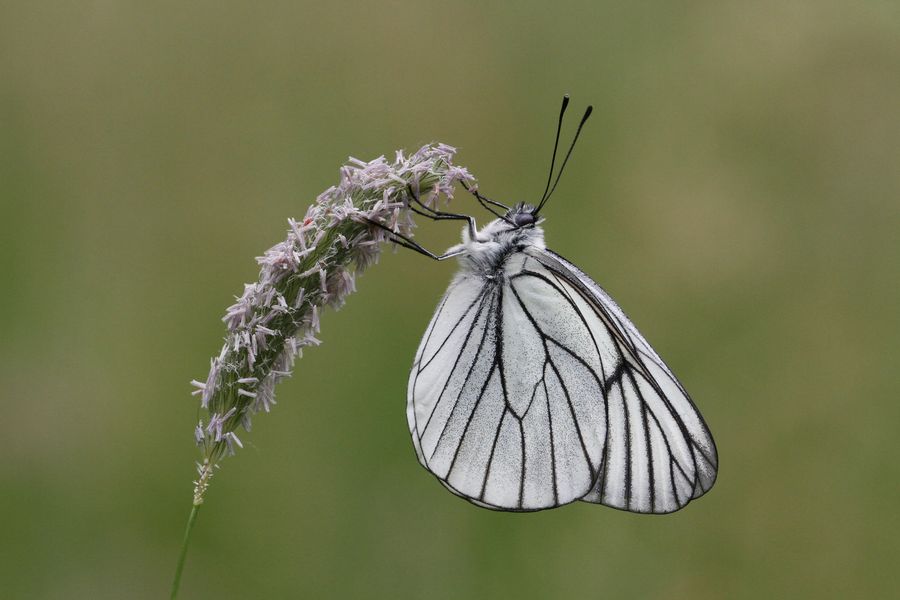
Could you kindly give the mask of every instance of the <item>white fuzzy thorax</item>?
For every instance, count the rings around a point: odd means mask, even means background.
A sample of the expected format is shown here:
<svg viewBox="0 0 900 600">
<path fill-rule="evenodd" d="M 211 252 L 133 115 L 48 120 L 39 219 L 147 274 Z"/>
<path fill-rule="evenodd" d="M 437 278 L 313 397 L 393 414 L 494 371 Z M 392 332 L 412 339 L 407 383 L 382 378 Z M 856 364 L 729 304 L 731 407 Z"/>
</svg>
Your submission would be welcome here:
<svg viewBox="0 0 900 600">
<path fill-rule="evenodd" d="M 545 248 L 543 229 L 538 225 L 517 228 L 502 219 L 495 219 L 477 231 L 473 239 L 467 227 L 462 230 L 462 243 L 449 249 L 448 252 L 462 252 L 458 258 L 462 271 L 484 277 L 494 277 L 511 254 L 526 247 Z"/>
</svg>

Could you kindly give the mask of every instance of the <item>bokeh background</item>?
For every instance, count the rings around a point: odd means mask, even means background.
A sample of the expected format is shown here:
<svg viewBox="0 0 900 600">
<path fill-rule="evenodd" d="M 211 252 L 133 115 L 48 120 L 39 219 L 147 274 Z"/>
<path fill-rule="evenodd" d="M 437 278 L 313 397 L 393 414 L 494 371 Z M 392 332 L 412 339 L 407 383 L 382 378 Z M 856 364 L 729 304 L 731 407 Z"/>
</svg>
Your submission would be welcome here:
<svg viewBox="0 0 900 600">
<path fill-rule="evenodd" d="M 900 432 L 897 355 L 900 351 L 900 5 L 889 1 L 559 2 L 5 2 L 0 9 L 0 278 L 0 596 L 7 598 L 158 598 L 167 595 L 192 489 L 196 406 L 187 381 L 203 376 L 223 337 L 222 311 L 257 271 L 253 257 L 283 238 L 287 221 L 332 183 L 348 154 L 366 159 L 435 140 L 459 146 L 458 162 L 472 170 L 487 195 L 509 201 L 535 199 L 543 188 L 560 95 L 569 91 L 574 115 L 593 102 L 595 112 L 546 216 L 548 243 L 607 286 L 690 389 L 718 441 L 722 470 L 713 492 L 677 514 L 650 518 L 584 504 L 526 516 L 480 510 L 448 493 L 417 464 L 405 425 L 405 385 L 415 346 L 456 265 L 434 264 L 410 252 L 386 253 L 342 310 L 323 319 L 323 346 L 308 353 L 279 391 L 275 413 L 257 418 L 245 450 L 223 464 L 200 514 L 183 582 L 183 598 L 473 598 L 477 597 L 794 598 L 896 597 L 900 590 Z M 456 243 L 458 225 L 421 224 L 420 239 L 436 250 Z M 453 207 L 485 217 L 470 198 L 459 196 Z"/>
</svg>

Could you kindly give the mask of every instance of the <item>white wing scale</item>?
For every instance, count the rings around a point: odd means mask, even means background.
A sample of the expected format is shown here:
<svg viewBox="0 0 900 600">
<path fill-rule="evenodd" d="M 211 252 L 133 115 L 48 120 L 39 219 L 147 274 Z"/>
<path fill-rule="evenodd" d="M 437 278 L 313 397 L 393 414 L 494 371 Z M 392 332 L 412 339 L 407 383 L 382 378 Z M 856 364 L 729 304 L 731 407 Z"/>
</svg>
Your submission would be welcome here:
<svg viewBox="0 0 900 600">
<path fill-rule="evenodd" d="M 637 512 L 666 513 L 680 508 L 712 487 L 717 466 L 715 445 L 697 410 L 671 372 L 609 296 L 583 273 L 560 256 L 534 247 L 514 254 L 506 263 L 503 281 L 490 281 L 463 272 L 451 283 L 421 343 L 409 378 L 408 422 L 420 462 L 452 491 L 484 507 L 506 510 L 541 510 L 581 499 Z"/>
</svg>

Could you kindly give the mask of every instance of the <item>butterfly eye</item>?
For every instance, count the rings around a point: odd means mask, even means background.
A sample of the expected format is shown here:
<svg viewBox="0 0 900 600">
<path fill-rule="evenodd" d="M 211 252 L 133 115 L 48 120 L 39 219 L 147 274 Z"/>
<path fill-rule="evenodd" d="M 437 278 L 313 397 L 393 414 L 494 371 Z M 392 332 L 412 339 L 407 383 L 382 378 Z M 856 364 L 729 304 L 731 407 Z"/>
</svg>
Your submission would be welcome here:
<svg viewBox="0 0 900 600">
<path fill-rule="evenodd" d="M 521 213 L 517 213 L 512 216 L 513 223 L 518 227 L 522 227 L 534 224 L 535 218 L 533 214 L 525 212 Z"/>
</svg>

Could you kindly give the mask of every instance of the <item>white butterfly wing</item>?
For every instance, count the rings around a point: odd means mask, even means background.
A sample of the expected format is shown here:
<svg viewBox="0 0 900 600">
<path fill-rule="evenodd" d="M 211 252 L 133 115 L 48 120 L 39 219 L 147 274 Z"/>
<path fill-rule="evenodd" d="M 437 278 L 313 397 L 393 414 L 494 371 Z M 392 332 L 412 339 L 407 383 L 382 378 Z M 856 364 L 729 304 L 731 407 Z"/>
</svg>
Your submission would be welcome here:
<svg viewBox="0 0 900 600">
<path fill-rule="evenodd" d="M 540 510 L 582 499 L 639 512 L 672 512 L 709 489 L 715 477 L 715 448 L 705 426 L 684 391 L 652 349 L 600 287 L 560 256 L 533 248 L 509 258 L 502 283 L 462 274 L 454 280 L 441 302 L 419 348 L 409 381 L 408 420 L 419 461 L 451 490 L 477 504 L 502 510 Z"/>
<path fill-rule="evenodd" d="M 665 513 L 680 509 L 691 500 L 705 494 L 715 483 L 718 465 L 717 451 L 709 429 L 687 393 L 667 366 L 617 305 L 601 287 L 568 261 L 551 251 L 540 251 L 537 258 L 552 275 L 552 283 L 562 290 L 584 318 L 596 340 L 619 359 L 614 378 L 605 374 L 606 401 L 604 407 L 608 428 L 601 473 L 590 493 L 581 499 L 635 512 Z"/>
</svg>

